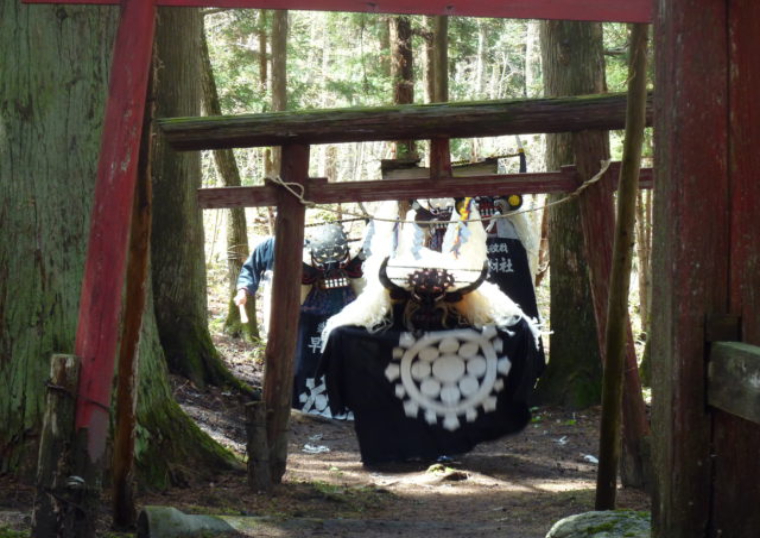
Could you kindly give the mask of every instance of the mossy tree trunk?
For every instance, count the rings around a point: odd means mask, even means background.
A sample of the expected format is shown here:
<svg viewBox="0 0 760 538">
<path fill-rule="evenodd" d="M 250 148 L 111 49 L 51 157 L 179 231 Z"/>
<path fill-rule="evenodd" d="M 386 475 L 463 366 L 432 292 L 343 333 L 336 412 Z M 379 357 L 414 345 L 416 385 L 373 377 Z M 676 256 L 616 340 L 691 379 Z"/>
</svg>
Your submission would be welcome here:
<svg viewBox="0 0 760 538">
<path fill-rule="evenodd" d="M 551 290 L 550 295 L 551 318 L 550 355 L 549 365 L 538 384 L 538 394 L 541 402 L 581 408 L 600 403 L 602 368 L 598 344 L 596 323 L 585 255 L 580 213 L 577 200 L 549 207 L 548 227 Z M 557 96 L 599 93 L 604 89 L 604 70 L 602 52 L 602 28 L 600 24 L 563 21 L 546 21 L 541 23 L 540 36 L 542 48 L 545 92 L 547 96 Z M 575 163 L 572 134 L 549 134 L 547 138 L 547 170 L 557 170 L 560 166 Z M 597 148 L 597 156 L 584 156 L 597 162 L 609 157 L 609 148 L 607 144 Z M 565 195 L 549 195 L 547 201 L 555 201 Z"/>
<path fill-rule="evenodd" d="M 104 7 L 28 6 L 14 0 L 0 0 L 0 49 L 5 67 L 0 82 L 0 214 L 3 232 L 0 236 L 0 431 L 0 470 L 31 479 L 37 460 L 37 448 L 51 354 L 73 352 L 80 295 L 103 120 L 113 40 L 116 32 L 118 10 Z M 178 464 L 212 475 L 216 469 L 236 465 L 231 457 L 197 428 L 172 399 L 150 294 L 147 301 L 140 342 L 137 457 L 139 474 L 163 485 L 178 477 Z"/>
<path fill-rule="evenodd" d="M 37 462 L 37 444 L 44 408 L 45 382 L 49 375 L 51 354 L 73 352 L 84 261 L 103 117 L 110 55 L 116 28 L 114 13 L 106 8 L 88 8 L 28 6 L 14 0 L 0 0 L 0 177 L 0 409 L 0 474 L 10 471 L 31 478 Z"/>
<path fill-rule="evenodd" d="M 160 136 L 154 139 L 152 167 L 154 200 L 153 238 L 151 249 L 155 309 L 160 337 L 170 371 L 188 378 L 200 388 L 208 384 L 221 386 L 237 384 L 223 363 L 212 342 L 207 323 L 207 292 L 202 215 L 196 201 L 196 190 L 201 184 L 200 154 L 196 152 L 179 153 L 170 149 Z M 202 17 L 198 9 L 178 9 L 167 8 L 159 10 L 156 43 L 159 66 L 156 77 L 156 117 L 180 115 L 200 116 L 201 100 L 201 37 Z"/>
</svg>

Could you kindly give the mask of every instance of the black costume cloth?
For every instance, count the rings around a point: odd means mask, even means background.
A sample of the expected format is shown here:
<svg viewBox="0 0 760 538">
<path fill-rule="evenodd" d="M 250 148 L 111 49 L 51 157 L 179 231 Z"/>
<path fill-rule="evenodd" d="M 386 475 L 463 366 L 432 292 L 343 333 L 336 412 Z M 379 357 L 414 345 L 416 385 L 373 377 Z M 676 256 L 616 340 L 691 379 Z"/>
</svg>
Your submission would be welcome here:
<svg viewBox="0 0 760 538">
<path fill-rule="evenodd" d="M 525 319 L 519 318 L 510 327 L 464 328 L 415 335 L 396 329 L 372 334 L 362 327 L 346 326 L 337 328 L 330 334 L 320 368 L 325 374 L 329 401 L 334 414 L 352 410 L 363 464 L 413 460 L 429 460 L 468 452 L 479 443 L 521 431 L 531 419 L 527 401 L 544 366 L 543 359 L 537 350 L 534 334 Z"/>
<path fill-rule="evenodd" d="M 300 309 L 292 402 L 292 407 L 308 413 L 314 413 L 333 418 L 345 418 L 344 414 L 338 415 L 331 414 L 328 405 L 328 396 L 323 382 L 316 373 L 321 357 L 322 340 L 321 335 L 324 325 L 329 318 L 342 310 L 345 306 L 357 297 L 350 285 L 331 289 L 321 289 L 318 284 L 321 275 L 318 269 L 304 263 L 302 285 L 313 285 Z M 359 278 L 362 274 L 361 268 L 363 260 L 357 256 L 344 267 L 348 278 Z"/>
<path fill-rule="evenodd" d="M 487 237 L 487 257 L 489 265 L 489 273 L 488 280 L 494 284 L 520 307 L 530 319 L 540 320 L 534 286 L 528 258 L 528 253 L 510 222 L 499 222 L 494 233 L 489 233 Z M 545 359 L 543 345 L 539 338 L 539 353 L 543 362 Z"/>
</svg>

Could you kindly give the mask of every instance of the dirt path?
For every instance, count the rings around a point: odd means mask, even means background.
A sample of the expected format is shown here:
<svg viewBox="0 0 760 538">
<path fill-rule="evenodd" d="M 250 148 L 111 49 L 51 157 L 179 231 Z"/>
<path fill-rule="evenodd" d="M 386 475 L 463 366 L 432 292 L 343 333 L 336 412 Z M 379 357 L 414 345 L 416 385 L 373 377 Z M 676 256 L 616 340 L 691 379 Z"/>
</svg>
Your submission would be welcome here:
<svg viewBox="0 0 760 538">
<path fill-rule="evenodd" d="M 593 456 L 597 454 L 599 413 L 598 407 L 578 413 L 560 409 L 536 408 L 532 424 L 517 435 L 478 445 L 473 451 L 452 461 L 396 464 L 371 467 L 362 466 L 352 423 L 296 413 L 292 416 L 288 470 L 283 481 L 270 496 L 249 492 L 244 472 L 221 474 L 211 483 L 192 481 L 193 470 L 187 470 L 189 487 L 178 487 L 165 492 L 144 493 L 137 499 L 140 507 L 147 505 L 172 506 L 186 513 L 265 517 L 270 519 L 252 535 L 261 537 L 360 536 L 364 538 L 434 536 L 438 538 L 481 537 L 544 538 L 553 523 L 565 516 L 593 509 L 596 472 Z M 233 394 L 215 389 L 200 393 L 188 381 L 173 379 L 174 393 L 181 406 L 205 431 L 243 459 L 245 454 L 244 400 Z M 0 537 L 4 528 L 29 529 L 33 491 L 0 475 Z M 260 386 L 261 376 L 260 350 L 216 334 L 216 344 L 231 370 L 248 384 Z M 620 489 L 617 507 L 636 510 L 649 510 L 649 498 L 640 490 Z M 107 521 L 109 508 L 106 497 L 102 511 Z M 318 447 L 310 453 L 305 446 Z"/>
<path fill-rule="evenodd" d="M 596 466 L 590 457 L 597 453 L 598 407 L 579 413 L 557 409 L 535 408 L 533 422 L 520 434 L 477 446 L 473 451 L 447 463 L 408 463 L 369 467 L 362 466 L 352 424 L 295 413 L 291 422 L 290 456 L 284 482 L 269 496 L 249 492 L 244 472 L 220 475 L 213 483 L 195 483 L 191 486 L 140 495 L 139 504 L 172 506 L 187 513 L 269 517 L 270 524 L 257 530 L 255 536 L 421 537 L 432 533 L 437 538 L 508 536 L 518 538 L 544 538 L 551 525 L 564 516 L 593 509 Z M 175 395 L 183 407 L 213 438 L 243 456 L 245 435 L 241 400 L 235 395 L 214 390 L 199 393 L 186 382 L 175 383 Z M 28 513 L 33 497 L 32 489 L 0 479 L 0 528 L 29 529 Z M 639 490 L 621 489 L 617 498 L 620 509 L 649 510 L 649 498 Z M 252 361 L 243 360 L 231 365 L 240 376 L 253 381 L 257 373 Z M 316 453 L 308 453 L 304 446 L 321 447 Z"/>
<path fill-rule="evenodd" d="M 438 538 L 502 536 L 525 538 L 544 538 L 552 523 L 568 515 L 593 509 L 596 474 L 598 407 L 579 413 L 558 409 L 536 408 L 533 421 L 522 433 L 478 446 L 471 452 L 448 462 L 402 463 L 371 467 L 362 466 L 352 423 L 324 419 L 295 412 L 292 419 L 288 469 L 283 484 L 277 487 L 271 497 L 249 493 L 242 475 L 219 476 L 219 482 L 145 497 L 143 503 L 171 505 L 184 511 L 259 516 L 281 516 L 300 519 L 302 526 L 276 524 L 272 535 L 259 530 L 257 536 L 377 536 L 418 537 L 431 532 Z M 176 393 L 184 408 L 216 439 L 238 453 L 244 451 L 245 432 L 239 403 L 232 395 L 196 393 L 185 384 Z M 649 498 L 639 490 L 621 489 L 617 498 L 620 509 L 649 510 Z M 306 450 L 306 444 L 318 450 Z"/>
</svg>

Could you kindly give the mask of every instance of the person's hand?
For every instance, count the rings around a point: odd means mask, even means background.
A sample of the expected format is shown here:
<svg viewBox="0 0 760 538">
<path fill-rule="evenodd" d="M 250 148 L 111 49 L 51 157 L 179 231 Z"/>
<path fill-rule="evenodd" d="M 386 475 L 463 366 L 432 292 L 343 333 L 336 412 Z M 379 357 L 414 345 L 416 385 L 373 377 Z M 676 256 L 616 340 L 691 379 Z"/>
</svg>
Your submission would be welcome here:
<svg viewBox="0 0 760 538">
<path fill-rule="evenodd" d="M 234 298 L 234 303 L 238 306 L 243 306 L 246 304 L 248 295 L 245 289 L 241 288 L 242 289 L 239 289 L 235 297 Z"/>
</svg>

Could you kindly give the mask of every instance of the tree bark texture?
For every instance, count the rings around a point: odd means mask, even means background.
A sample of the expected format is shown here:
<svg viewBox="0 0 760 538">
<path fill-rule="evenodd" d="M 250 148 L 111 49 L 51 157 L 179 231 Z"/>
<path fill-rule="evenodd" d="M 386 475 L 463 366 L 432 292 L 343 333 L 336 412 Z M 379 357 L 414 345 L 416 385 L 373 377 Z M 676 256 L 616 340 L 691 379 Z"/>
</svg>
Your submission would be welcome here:
<svg viewBox="0 0 760 538">
<path fill-rule="evenodd" d="M 0 82 L 0 222 L 0 380 L 0 473 L 11 472 L 32 479 L 37 462 L 37 446 L 44 408 L 45 382 L 49 375 L 51 354 L 73 352 L 91 206 L 96 174 L 112 44 L 117 27 L 115 12 L 107 8 L 27 6 L 12 0 L 0 1 L 0 48 L 3 66 Z"/>
<path fill-rule="evenodd" d="M 583 408 L 600 403 L 602 371 L 591 292 L 578 201 L 569 201 L 549 208 L 549 255 L 551 330 L 548 367 L 539 382 L 538 395 L 542 402 L 578 408 Z M 604 91 L 601 51 L 602 30 L 599 24 L 558 21 L 541 22 L 541 37 L 545 90 L 548 95 L 573 95 Z M 547 138 L 547 168 L 551 170 L 576 162 L 571 134 L 549 134 Z M 592 155 L 584 156 L 598 163 L 609 156 L 608 144 L 600 137 Z M 550 195 L 547 201 L 552 202 L 564 196 Z"/>
<path fill-rule="evenodd" d="M 257 31 L 257 35 L 259 47 L 259 82 L 262 93 L 266 93 L 268 77 L 268 73 L 269 57 L 267 51 L 268 35 L 267 22 L 269 11 L 267 10 L 259 10 L 259 18 Z"/>
<path fill-rule="evenodd" d="M 161 137 L 156 137 L 153 149 L 153 188 L 156 211 L 153 227 L 153 241 L 151 250 L 154 296 L 159 332 L 170 371 L 188 378 L 198 386 L 235 384 L 234 379 L 223 364 L 212 343 L 207 324 L 207 296 L 204 249 L 204 234 L 200 210 L 197 206 L 196 189 L 200 187 L 200 154 L 179 154 L 168 147 Z M 163 117 L 179 114 L 199 115 L 201 99 L 201 16 L 197 9 L 175 9 L 167 8 L 159 11 L 156 44 L 159 64 L 156 83 L 156 116 Z"/>
<path fill-rule="evenodd" d="M 95 7 L 29 6 L 9 0 L 0 0 L 0 44 L 5 70 L 0 78 L 0 119 L 8 136 L 0 136 L 0 217 L 4 226 L 0 239 L 0 377 L 4 384 L 0 389 L 0 470 L 31 479 L 37 464 L 37 444 L 42 421 L 45 382 L 49 376 L 49 356 L 73 350 L 101 134 L 113 41 L 117 26 L 116 9 Z M 192 473 L 213 475 L 216 468 L 234 466 L 234 460 L 195 425 L 174 402 L 168 382 L 149 289 L 140 339 L 136 450 L 138 477 L 161 488 Z"/>
<path fill-rule="evenodd" d="M 411 18 L 404 16 L 395 16 L 390 18 L 391 68 L 391 74 L 394 88 L 393 103 L 397 105 L 414 103 L 414 78 Z M 415 140 L 396 141 L 396 158 L 404 158 L 416 156 Z"/>
<path fill-rule="evenodd" d="M 236 282 L 242 267 L 249 254 L 249 248 L 245 210 L 241 208 L 231 208 L 227 215 L 227 262 L 229 286 L 228 310 L 224 325 L 225 331 L 234 335 L 243 334 L 246 340 L 251 341 L 259 336 L 255 313 L 255 300 L 249 300 L 250 304 L 245 306 L 248 315 L 249 323 L 242 323 L 239 309 L 233 299 L 236 293 Z M 201 48 L 201 74 L 203 107 L 207 116 L 218 116 L 222 113 L 209 53 L 204 26 L 202 23 L 200 40 Z M 214 160 L 225 187 L 241 186 L 241 175 L 232 149 L 214 151 Z"/>
<path fill-rule="evenodd" d="M 423 59 L 424 72 L 423 81 L 423 85 L 425 89 L 425 103 L 431 103 L 435 101 L 435 91 L 434 84 L 435 70 L 434 41 L 433 37 L 434 29 L 433 17 L 423 17 L 424 25 L 423 36 L 423 41 L 425 45 Z"/>
<path fill-rule="evenodd" d="M 279 112 L 287 110 L 287 48 L 289 25 L 289 18 L 288 11 L 282 10 L 274 10 L 272 17 L 271 44 L 271 79 L 272 111 Z M 278 147 L 272 147 L 272 169 L 275 173 L 279 173 L 281 166 L 281 149 L 278 144 L 271 144 Z"/>
</svg>

